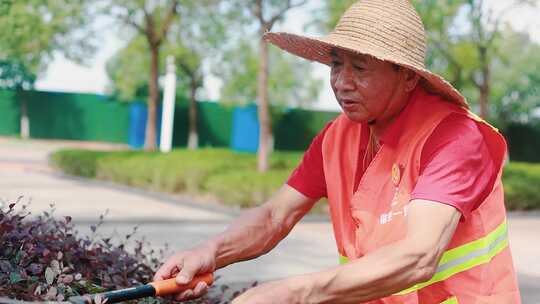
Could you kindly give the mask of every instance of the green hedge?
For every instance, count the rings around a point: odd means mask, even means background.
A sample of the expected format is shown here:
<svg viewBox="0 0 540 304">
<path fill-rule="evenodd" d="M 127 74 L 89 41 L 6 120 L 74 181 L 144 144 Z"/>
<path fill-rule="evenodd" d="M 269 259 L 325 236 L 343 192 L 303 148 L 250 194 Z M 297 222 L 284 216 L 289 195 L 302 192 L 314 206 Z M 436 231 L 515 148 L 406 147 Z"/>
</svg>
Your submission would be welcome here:
<svg viewBox="0 0 540 304">
<path fill-rule="evenodd" d="M 176 150 L 168 154 L 150 153 L 139 153 L 126 157 L 122 155 L 111 155 L 101 158 L 97 163 L 96 174 L 97 178 L 158 191 L 173 192 L 171 193 L 182 192 L 197 193 L 204 192 L 204 182 L 212 175 L 229 170 L 247 168 L 255 162 L 248 155 L 235 153 L 222 149 L 201 149 L 196 152 L 184 150 Z"/>
<path fill-rule="evenodd" d="M 172 193 L 211 194 L 220 201 L 227 204 L 244 207 L 252 206 L 260 203 L 269 198 L 286 180 L 292 170 L 298 163 L 302 154 L 293 152 L 277 152 L 273 154 L 270 160 L 271 171 L 263 174 L 256 172 L 256 156 L 252 154 L 238 153 L 225 149 L 206 148 L 194 151 L 179 149 L 167 154 L 142 152 L 102 152 L 82 150 L 60 150 L 51 155 L 50 161 L 53 166 L 68 174 L 76 175 L 100 179 L 151 190 Z"/>
<path fill-rule="evenodd" d="M 514 210 L 523 210 L 540 209 L 540 164 L 525 163 L 513 162 L 504 169 L 503 180 L 505 192 L 505 200 L 508 208 Z"/>
<path fill-rule="evenodd" d="M 267 199 L 281 187 L 286 180 L 289 174 L 289 170 L 271 170 L 265 173 L 260 173 L 247 169 L 241 170 L 232 170 L 211 176 L 205 183 L 204 186 L 207 191 L 215 195 L 223 202 L 229 205 L 239 206 L 243 208 L 264 202 Z"/>
<path fill-rule="evenodd" d="M 81 150 L 63 150 L 60 152 L 56 152 L 51 155 L 49 160 L 52 165 L 57 168 L 68 174 L 86 177 L 95 177 L 97 161 L 99 158 L 109 154 L 109 152 L 101 152 Z"/>
<path fill-rule="evenodd" d="M 179 149 L 167 154 L 137 152 L 102 152 L 79 150 L 63 150 L 55 152 L 51 157 L 52 164 L 63 171 L 69 174 L 96 178 L 147 189 L 172 193 L 210 194 L 223 203 L 244 207 L 253 206 L 269 198 L 286 180 L 290 173 L 298 164 L 302 154 L 294 152 L 273 152 L 270 162 L 271 170 L 263 174 L 256 172 L 256 156 L 251 154 L 238 153 L 225 149 L 208 148 L 194 151 Z M 507 207 L 512 210 L 521 210 L 540 209 L 540 164 L 512 162 L 505 167 L 503 178 Z"/>
</svg>

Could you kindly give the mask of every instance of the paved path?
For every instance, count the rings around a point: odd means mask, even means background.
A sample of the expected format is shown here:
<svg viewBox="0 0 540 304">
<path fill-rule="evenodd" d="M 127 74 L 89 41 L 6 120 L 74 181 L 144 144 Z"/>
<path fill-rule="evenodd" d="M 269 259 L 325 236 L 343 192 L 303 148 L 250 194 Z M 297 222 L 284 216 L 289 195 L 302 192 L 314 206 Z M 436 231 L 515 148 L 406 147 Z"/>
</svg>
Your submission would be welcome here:
<svg viewBox="0 0 540 304">
<path fill-rule="evenodd" d="M 35 141 L 24 141 L 0 138 L 0 198 L 7 202 L 14 200 L 20 195 L 24 195 L 23 202 L 31 201 L 30 209 L 34 214 L 49 209 L 49 203 L 55 203 L 56 215 L 71 215 L 82 233 L 89 233 L 89 223 L 95 223 L 100 215 L 108 209 L 107 221 L 99 230 L 104 234 L 124 234 L 130 231 L 135 225 L 139 226 L 140 235 L 150 240 L 155 248 L 160 248 L 167 242 L 172 249 L 188 248 L 223 230 L 238 212 L 209 204 L 193 204 L 180 197 L 172 197 L 140 191 L 104 183 L 66 177 L 52 171 L 47 164 L 47 154 L 61 147 L 76 146 L 83 145 L 90 148 L 111 147 L 84 143 Z M 323 221 L 307 221 L 303 220 L 277 248 L 267 255 L 255 260 L 232 265 L 218 272 L 222 282 L 234 282 L 263 281 L 286 276 L 317 271 L 335 265 L 337 261 L 335 246 L 332 236 L 330 223 Z M 510 241 L 525 303 L 540 304 L 540 249 L 538 231 L 540 227 L 540 213 L 511 214 L 509 218 Z"/>
</svg>

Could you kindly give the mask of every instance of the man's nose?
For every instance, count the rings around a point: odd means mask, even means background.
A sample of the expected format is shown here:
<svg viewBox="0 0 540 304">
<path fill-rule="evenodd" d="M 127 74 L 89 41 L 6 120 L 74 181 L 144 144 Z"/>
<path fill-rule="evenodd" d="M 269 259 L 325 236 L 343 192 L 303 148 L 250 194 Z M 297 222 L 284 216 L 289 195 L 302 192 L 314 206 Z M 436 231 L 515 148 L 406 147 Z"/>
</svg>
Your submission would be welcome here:
<svg viewBox="0 0 540 304">
<path fill-rule="evenodd" d="M 348 91 L 353 90 L 355 89 L 355 85 L 353 79 L 352 69 L 349 64 L 344 63 L 344 65 L 337 75 L 337 77 L 335 85 L 336 89 L 340 91 Z"/>
</svg>

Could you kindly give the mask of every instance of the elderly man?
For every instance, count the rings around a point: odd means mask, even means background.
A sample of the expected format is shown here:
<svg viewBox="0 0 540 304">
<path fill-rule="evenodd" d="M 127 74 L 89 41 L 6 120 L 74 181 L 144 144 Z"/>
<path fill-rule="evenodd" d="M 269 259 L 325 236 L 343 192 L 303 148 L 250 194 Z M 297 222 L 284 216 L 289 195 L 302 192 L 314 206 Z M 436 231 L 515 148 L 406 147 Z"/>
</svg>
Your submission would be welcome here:
<svg viewBox="0 0 540 304">
<path fill-rule="evenodd" d="M 343 16 L 333 32 L 323 38 L 311 38 L 285 33 L 266 33 L 265 40 L 293 54 L 331 67 L 331 86 L 344 113 L 330 123 L 313 141 L 302 162 L 279 192 L 266 203 L 247 212 L 220 235 L 191 250 L 180 252 L 169 258 L 156 274 L 157 280 L 176 276 L 178 283 L 187 283 L 194 275 L 212 272 L 221 267 L 267 253 L 281 240 L 321 197 L 327 196 L 341 265 L 322 272 L 288 278 L 264 284 L 249 290 L 235 300 L 234 304 L 339 303 L 521 303 L 508 243 L 501 175 L 506 149 L 504 138 L 493 128 L 470 112 L 465 98 L 443 79 L 424 68 L 425 32 L 419 16 L 408 0 L 363 0 L 353 5 Z M 178 299 L 199 297 L 208 287 L 202 282 L 196 288 L 177 295 Z"/>
</svg>

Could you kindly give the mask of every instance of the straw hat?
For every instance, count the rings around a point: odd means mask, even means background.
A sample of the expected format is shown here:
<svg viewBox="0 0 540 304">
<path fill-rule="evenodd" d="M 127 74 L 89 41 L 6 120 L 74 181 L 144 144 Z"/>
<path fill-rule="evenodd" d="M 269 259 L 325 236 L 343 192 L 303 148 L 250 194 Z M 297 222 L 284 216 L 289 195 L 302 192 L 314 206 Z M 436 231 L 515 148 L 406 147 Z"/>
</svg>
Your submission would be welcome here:
<svg viewBox="0 0 540 304">
<path fill-rule="evenodd" d="M 422 77 L 421 84 L 430 92 L 440 95 L 446 99 L 468 109 L 468 104 L 465 98 L 449 83 L 440 76 L 427 70 L 425 66 L 426 40 L 426 33 L 422 22 L 417 12 L 408 0 L 361 0 L 352 5 L 344 14 L 333 31 L 325 37 L 319 38 L 313 38 L 287 33 L 266 33 L 263 39 L 286 51 L 309 60 L 316 61 L 327 65 L 331 65 L 330 51 L 336 47 L 358 53 L 372 56 L 378 59 L 391 62 L 405 67 L 415 71 Z"/>
</svg>

